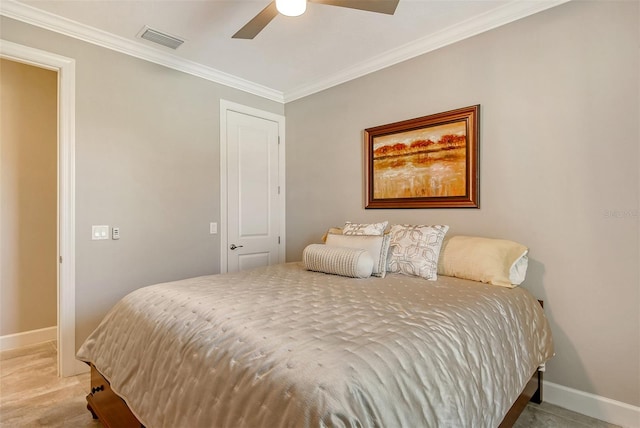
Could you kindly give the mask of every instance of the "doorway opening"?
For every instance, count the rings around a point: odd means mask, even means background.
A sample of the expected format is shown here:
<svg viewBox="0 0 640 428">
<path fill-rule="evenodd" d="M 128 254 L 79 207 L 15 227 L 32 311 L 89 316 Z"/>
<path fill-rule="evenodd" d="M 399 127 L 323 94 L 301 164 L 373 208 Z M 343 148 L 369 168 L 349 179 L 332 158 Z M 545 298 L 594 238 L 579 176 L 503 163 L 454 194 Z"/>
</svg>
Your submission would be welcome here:
<svg viewBox="0 0 640 428">
<path fill-rule="evenodd" d="M 62 376 L 70 376 L 86 371 L 85 366 L 75 359 L 75 164 L 75 60 L 65 57 L 0 39 L 0 58 L 38 67 L 57 72 L 57 207 L 57 328 L 58 374 Z"/>
</svg>

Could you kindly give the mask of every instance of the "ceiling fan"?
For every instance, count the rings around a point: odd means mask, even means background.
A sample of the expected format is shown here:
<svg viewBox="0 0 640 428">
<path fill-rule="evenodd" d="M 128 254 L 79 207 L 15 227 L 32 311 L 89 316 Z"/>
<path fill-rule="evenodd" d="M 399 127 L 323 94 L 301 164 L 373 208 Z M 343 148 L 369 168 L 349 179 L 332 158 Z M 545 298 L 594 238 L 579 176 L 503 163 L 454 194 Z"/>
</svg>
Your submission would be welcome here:
<svg viewBox="0 0 640 428">
<path fill-rule="evenodd" d="M 279 13 L 289 16 L 298 16 L 306 11 L 306 1 L 322 4 L 343 7 L 393 15 L 396 9 L 399 0 L 274 0 L 260 12 L 243 27 L 231 37 L 241 39 L 252 39 L 270 23 Z"/>
</svg>

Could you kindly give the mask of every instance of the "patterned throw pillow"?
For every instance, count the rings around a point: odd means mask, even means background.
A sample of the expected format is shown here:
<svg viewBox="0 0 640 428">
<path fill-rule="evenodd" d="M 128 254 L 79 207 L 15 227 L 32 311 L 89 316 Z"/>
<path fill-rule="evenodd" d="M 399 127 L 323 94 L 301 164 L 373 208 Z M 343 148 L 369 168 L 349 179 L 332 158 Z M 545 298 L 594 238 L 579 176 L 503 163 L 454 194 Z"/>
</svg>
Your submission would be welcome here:
<svg viewBox="0 0 640 428">
<path fill-rule="evenodd" d="M 388 224 L 388 221 L 383 221 L 385 222 L 368 224 L 346 222 L 345 226 L 343 227 L 342 232 L 345 235 L 366 235 L 379 236 L 383 235 L 386 228 Z"/>
<path fill-rule="evenodd" d="M 392 225 L 391 230 L 391 240 L 389 250 L 389 260 L 388 271 L 422 277 L 429 280 L 436 280 L 440 250 L 449 226 L 445 225 Z"/>
</svg>

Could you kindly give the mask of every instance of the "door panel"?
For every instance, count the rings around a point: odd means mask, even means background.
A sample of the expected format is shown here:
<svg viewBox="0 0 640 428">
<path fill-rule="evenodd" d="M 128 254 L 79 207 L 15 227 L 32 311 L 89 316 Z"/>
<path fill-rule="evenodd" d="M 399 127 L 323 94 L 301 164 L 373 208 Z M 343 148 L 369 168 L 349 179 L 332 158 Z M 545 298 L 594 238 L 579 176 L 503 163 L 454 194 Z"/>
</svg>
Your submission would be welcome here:
<svg viewBox="0 0 640 428">
<path fill-rule="evenodd" d="M 244 124 L 237 129 L 239 134 L 237 148 L 239 175 L 238 179 L 239 193 L 239 237 L 260 236 L 267 236 L 269 232 L 269 218 L 271 213 L 269 209 L 271 177 L 269 173 L 269 164 L 264 160 L 268 160 L 270 139 L 269 130 L 250 128 Z"/>
<path fill-rule="evenodd" d="M 271 260 L 271 256 L 269 252 L 261 252 L 263 253 L 245 254 L 240 254 L 238 257 L 238 270 L 245 270 L 261 266 L 266 266 L 272 264 Z"/>
<path fill-rule="evenodd" d="M 280 209 L 278 189 L 279 170 L 278 123 L 271 120 L 228 110 L 227 119 L 227 159 L 228 239 L 227 271 L 230 272 L 277 263 L 279 259 L 279 241 Z"/>
</svg>

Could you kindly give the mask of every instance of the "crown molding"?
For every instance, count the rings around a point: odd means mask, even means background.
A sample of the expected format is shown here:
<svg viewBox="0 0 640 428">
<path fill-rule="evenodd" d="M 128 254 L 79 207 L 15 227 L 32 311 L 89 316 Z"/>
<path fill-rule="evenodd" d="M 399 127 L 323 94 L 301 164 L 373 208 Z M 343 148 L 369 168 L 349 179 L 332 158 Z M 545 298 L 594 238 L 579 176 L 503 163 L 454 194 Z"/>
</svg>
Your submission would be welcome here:
<svg viewBox="0 0 640 428">
<path fill-rule="evenodd" d="M 546 1 L 516 0 L 496 9 L 474 17 L 384 53 L 315 82 L 284 93 L 284 103 L 290 102 L 324 90 L 413 58 L 457 42 L 553 7 L 566 3 L 572 0 L 552 0 Z"/>
<path fill-rule="evenodd" d="M 109 49 L 164 66 L 255 95 L 280 103 L 284 103 L 284 96 L 282 92 L 267 87 L 192 61 L 186 60 L 175 55 L 145 46 L 125 38 L 70 20 L 13 0 L 1 0 L 0 5 L 0 14 L 23 22 Z"/>
<path fill-rule="evenodd" d="M 279 91 L 159 50 L 136 43 L 130 40 L 38 9 L 13 0 L 1 0 L 0 5 L 0 14 L 33 25 L 164 66 L 280 103 L 287 103 L 313 94 L 424 54 L 531 15 L 562 4 L 572 0 L 515 0 L 499 8 L 474 17 L 384 53 L 328 76 L 286 92 Z"/>
</svg>

